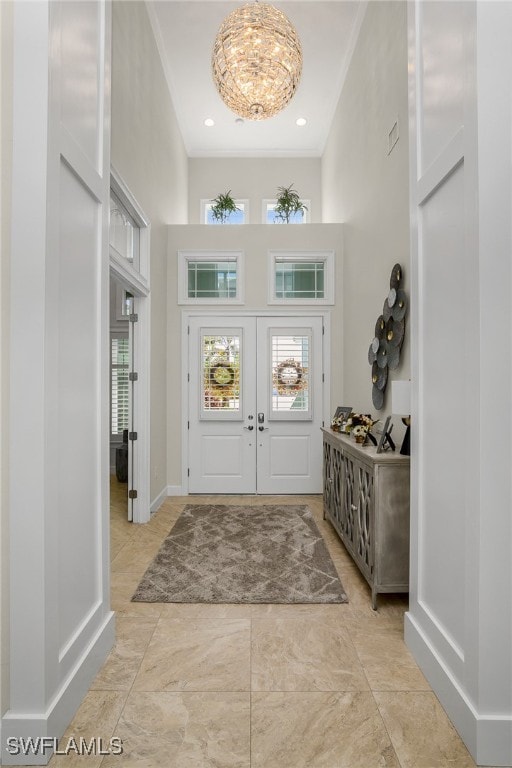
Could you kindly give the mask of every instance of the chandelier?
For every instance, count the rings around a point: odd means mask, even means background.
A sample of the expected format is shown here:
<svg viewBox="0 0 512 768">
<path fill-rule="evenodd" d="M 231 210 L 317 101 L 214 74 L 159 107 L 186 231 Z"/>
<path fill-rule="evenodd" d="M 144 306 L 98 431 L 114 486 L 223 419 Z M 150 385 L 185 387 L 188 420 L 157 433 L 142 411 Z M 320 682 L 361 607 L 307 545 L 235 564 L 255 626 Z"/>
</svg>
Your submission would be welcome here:
<svg viewBox="0 0 512 768">
<path fill-rule="evenodd" d="M 253 2 L 236 9 L 225 18 L 215 40 L 212 57 L 213 78 L 218 91 L 225 104 L 239 116 L 254 120 L 262 120 L 273 116 L 283 109 L 295 93 L 300 79 L 302 67 L 302 51 L 300 41 L 292 24 L 281 11 L 266 3 Z"/>
</svg>

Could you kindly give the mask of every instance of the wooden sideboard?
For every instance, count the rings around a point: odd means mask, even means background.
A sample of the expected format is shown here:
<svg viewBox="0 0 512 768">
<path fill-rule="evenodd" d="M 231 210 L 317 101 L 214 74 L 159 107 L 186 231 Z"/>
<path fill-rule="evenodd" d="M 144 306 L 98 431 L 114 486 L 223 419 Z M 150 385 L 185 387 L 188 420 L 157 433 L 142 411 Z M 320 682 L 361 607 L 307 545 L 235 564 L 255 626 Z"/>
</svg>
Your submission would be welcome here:
<svg viewBox="0 0 512 768">
<path fill-rule="evenodd" d="M 378 453 L 373 445 L 361 446 L 348 436 L 334 432 L 323 428 L 323 488 L 324 516 L 330 520 L 352 558 L 371 587 L 372 609 L 377 609 L 377 593 L 409 592 L 409 533 L 410 459 L 397 451 Z"/>
</svg>

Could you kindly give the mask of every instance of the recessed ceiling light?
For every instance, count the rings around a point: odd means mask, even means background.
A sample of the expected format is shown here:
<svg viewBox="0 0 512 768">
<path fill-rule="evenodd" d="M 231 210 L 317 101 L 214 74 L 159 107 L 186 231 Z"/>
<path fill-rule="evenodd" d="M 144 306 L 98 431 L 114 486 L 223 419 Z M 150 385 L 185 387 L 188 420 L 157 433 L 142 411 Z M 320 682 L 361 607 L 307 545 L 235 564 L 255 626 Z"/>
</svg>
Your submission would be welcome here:
<svg viewBox="0 0 512 768">
<path fill-rule="evenodd" d="M 296 125 L 300 127 L 306 126 L 307 122 L 306 118 L 300 117 L 296 120 Z"/>
<path fill-rule="evenodd" d="M 212 118 L 208 118 L 204 120 L 204 125 L 207 127 L 213 127 L 215 124 L 214 120 Z"/>
</svg>

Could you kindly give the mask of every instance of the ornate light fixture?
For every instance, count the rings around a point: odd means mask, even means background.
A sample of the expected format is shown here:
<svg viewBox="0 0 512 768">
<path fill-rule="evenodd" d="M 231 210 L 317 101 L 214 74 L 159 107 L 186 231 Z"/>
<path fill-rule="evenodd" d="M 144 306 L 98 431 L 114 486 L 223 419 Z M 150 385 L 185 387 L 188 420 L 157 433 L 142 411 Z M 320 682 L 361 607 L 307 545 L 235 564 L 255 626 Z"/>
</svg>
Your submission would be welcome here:
<svg viewBox="0 0 512 768">
<path fill-rule="evenodd" d="M 239 116 L 254 120 L 268 119 L 284 108 L 296 91 L 302 71 L 302 49 L 297 33 L 288 18 L 279 10 L 267 3 L 252 2 L 236 9 L 226 17 L 219 30 L 214 45 L 212 57 L 213 80 L 224 103 Z"/>
</svg>

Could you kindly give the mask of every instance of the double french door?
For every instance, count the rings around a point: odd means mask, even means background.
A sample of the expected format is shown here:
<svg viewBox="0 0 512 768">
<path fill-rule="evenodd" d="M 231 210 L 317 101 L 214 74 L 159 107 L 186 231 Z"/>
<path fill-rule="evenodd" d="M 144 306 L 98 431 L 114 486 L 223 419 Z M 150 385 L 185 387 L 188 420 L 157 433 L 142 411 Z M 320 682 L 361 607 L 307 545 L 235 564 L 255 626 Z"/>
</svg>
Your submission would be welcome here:
<svg viewBox="0 0 512 768">
<path fill-rule="evenodd" d="M 188 459 L 189 491 L 193 493 L 256 493 L 267 494 L 320 493 L 322 486 L 322 440 L 320 428 L 322 424 L 322 317 L 312 317 L 205 317 L 191 317 L 189 328 L 189 454 Z"/>
</svg>

